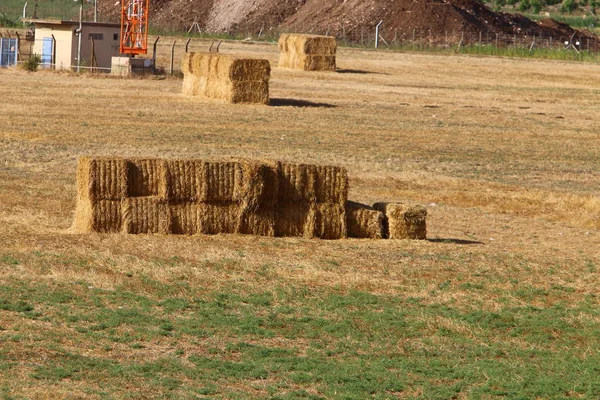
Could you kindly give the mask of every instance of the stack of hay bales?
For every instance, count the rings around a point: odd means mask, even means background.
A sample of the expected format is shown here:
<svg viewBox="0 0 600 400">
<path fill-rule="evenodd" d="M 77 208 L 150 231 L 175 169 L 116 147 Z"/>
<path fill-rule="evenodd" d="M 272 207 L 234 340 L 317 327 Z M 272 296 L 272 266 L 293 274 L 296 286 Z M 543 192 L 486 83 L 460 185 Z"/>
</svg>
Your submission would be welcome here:
<svg viewBox="0 0 600 400">
<path fill-rule="evenodd" d="M 345 206 L 347 200 L 348 182 L 346 170 L 338 167 L 274 162 L 238 161 L 216 162 L 196 160 L 129 159 L 111 158 L 83 158 L 79 160 L 77 205 L 74 226 L 78 232 L 192 234 L 239 233 L 266 236 L 299 236 L 311 238 L 337 239 L 347 237 Z"/>
<path fill-rule="evenodd" d="M 362 204 L 350 201 L 349 200 L 346 204 L 347 227 L 348 237 L 355 238 L 362 238 L 381 239 L 385 237 L 385 214 L 367 205 Z"/>
<path fill-rule="evenodd" d="M 256 59 L 247 59 L 225 54 L 215 53 L 194 52 L 185 54 L 182 64 L 182 70 L 184 74 L 183 89 L 183 94 L 191 96 L 200 96 L 225 100 L 231 103 L 253 103 L 268 104 L 269 97 L 270 64 L 268 60 Z"/>
<path fill-rule="evenodd" d="M 282 34 L 278 43 L 280 54 L 279 63 L 279 67 L 298 69 L 306 71 L 336 71 L 336 56 L 337 46 L 335 37 L 314 35 L 288 34 Z"/>
</svg>

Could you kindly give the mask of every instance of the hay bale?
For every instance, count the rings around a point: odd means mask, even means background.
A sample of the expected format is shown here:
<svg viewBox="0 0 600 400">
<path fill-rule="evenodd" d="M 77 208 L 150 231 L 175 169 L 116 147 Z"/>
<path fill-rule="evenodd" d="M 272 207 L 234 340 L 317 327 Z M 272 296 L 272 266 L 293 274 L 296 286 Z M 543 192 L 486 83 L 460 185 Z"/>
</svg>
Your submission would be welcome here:
<svg viewBox="0 0 600 400">
<path fill-rule="evenodd" d="M 122 203 L 123 232 L 131 234 L 150 234 L 157 233 L 168 234 L 171 230 L 170 224 L 171 222 L 170 211 L 165 200 L 159 197 L 134 197 L 125 199 Z"/>
<path fill-rule="evenodd" d="M 78 160 L 77 179 L 77 185 L 78 197 L 81 199 L 89 199 L 93 201 L 100 200 L 119 200 L 125 197 L 127 192 L 127 179 L 126 164 L 125 160 L 118 158 L 97 158 L 83 157 Z"/>
<path fill-rule="evenodd" d="M 227 202 L 213 202 L 211 203 L 200 203 L 198 210 L 198 232 L 205 234 L 234 233 L 238 233 L 240 226 L 241 208 L 237 203 Z"/>
<path fill-rule="evenodd" d="M 333 166 L 316 166 L 315 171 L 315 191 L 316 201 L 319 203 L 329 203 L 344 206 L 347 200 L 348 196 L 349 183 L 348 182 L 347 170 L 344 168 Z"/>
<path fill-rule="evenodd" d="M 234 199 L 242 204 L 243 210 L 254 211 L 260 208 L 269 209 L 275 207 L 278 200 L 279 177 L 278 176 L 278 163 L 269 161 L 259 161 L 239 161 L 239 171 L 234 191 Z"/>
<path fill-rule="evenodd" d="M 384 224 L 386 233 L 385 237 L 392 239 L 417 239 L 421 240 L 426 239 L 426 221 L 427 211 L 425 207 L 418 205 L 414 206 L 398 203 L 385 203 L 375 203 L 373 207 L 377 210 L 384 212 L 385 216 L 385 220 Z"/>
<path fill-rule="evenodd" d="M 188 53 L 182 62 L 182 71 L 184 72 L 183 93 L 188 95 L 222 99 L 232 103 L 254 103 L 267 104 L 269 99 L 268 83 L 270 78 L 270 64 L 267 60 L 243 58 L 219 53 Z"/>
<path fill-rule="evenodd" d="M 383 212 L 376 210 L 370 206 L 350 201 L 348 201 L 345 206 L 346 210 L 346 220 L 348 237 L 355 238 L 363 238 L 380 239 L 384 237 L 384 221 L 385 217 Z"/>
<path fill-rule="evenodd" d="M 121 206 L 121 200 L 97 200 L 93 201 L 89 199 L 78 198 L 77 200 L 74 224 L 73 225 L 76 232 L 81 233 L 99 232 L 100 233 L 119 233 L 122 229 Z"/>
<path fill-rule="evenodd" d="M 236 162 L 206 162 L 203 166 L 202 176 L 204 180 L 203 192 L 200 200 L 204 202 L 232 202 L 237 200 L 236 195 L 241 191 L 235 187 L 241 184 L 242 169 L 240 163 Z"/>
<path fill-rule="evenodd" d="M 316 214 L 315 205 L 305 201 L 304 202 L 284 203 L 279 204 L 275 211 L 275 236 L 280 237 L 298 237 L 313 238 L 315 234 Z"/>
<path fill-rule="evenodd" d="M 127 197 L 159 197 L 163 199 L 167 199 L 167 169 L 164 160 L 158 159 L 129 159 L 127 162 Z"/>
<path fill-rule="evenodd" d="M 314 165 L 289 163 L 280 161 L 278 169 L 279 180 L 278 197 L 279 201 L 285 203 L 290 202 L 305 201 L 316 202 L 315 186 L 316 174 L 316 168 Z"/>
<path fill-rule="evenodd" d="M 207 169 L 205 168 L 206 162 L 197 160 L 169 160 L 165 162 L 166 170 L 166 196 L 171 201 L 197 201 L 204 198 L 206 182 L 205 175 Z"/>
<path fill-rule="evenodd" d="M 170 233 L 175 234 L 191 235 L 199 233 L 199 227 L 198 223 L 199 219 L 199 205 L 191 202 L 183 202 L 173 203 L 168 204 L 168 214 L 171 218 L 170 223 Z"/>
<path fill-rule="evenodd" d="M 280 54 L 279 63 L 279 67 L 286 68 L 300 69 L 306 71 L 336 71 L 336 59 L 335 57 L 337 49 L 336 38 L 327 36 L 291 34 L 282 34 L 278 42 Z"/>
<path fill-rule="evenodd" d="M 347 231 L 345 206 L 337 204 L 317 204 L 315 207 L 315 212 L 314 237 L 325 239 L 341 239 L 347 237 Z"/>
<path fill-rule="evenodd" d="M 275 211 L 271 208 L 263 208 L 253 211 L 246 210 L 241 213 L 240 224 L 238 231 L 240 234 L 244 234 L 273 237 L 275 236 Z"/>
</svg>

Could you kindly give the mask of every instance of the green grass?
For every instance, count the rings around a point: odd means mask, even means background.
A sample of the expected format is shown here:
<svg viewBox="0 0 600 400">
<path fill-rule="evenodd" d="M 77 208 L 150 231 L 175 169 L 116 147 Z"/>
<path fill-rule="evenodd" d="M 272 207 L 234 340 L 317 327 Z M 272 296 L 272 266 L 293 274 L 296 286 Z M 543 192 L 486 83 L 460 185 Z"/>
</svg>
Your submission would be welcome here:
<svg viewBox="0 0 600 400">
<path fill-rule="evenodd" d="M 22 374 L 23 354 L 42 351 L 51 355 L 32 363 L 26 379 L 32 384 L 49 385 L 65 381 L 74 382 L 88 393 L 107 398 L 119 395 L 123 384 L 130 382 L 153 393 L 155 398 L 195 398 L 201 394 L 218 398 L 262 398 L 293 399 L 302 398 L 385 399 L 401 393 L 409 398 L 448 399 L 464 394 L 469 398 L 564 398 L 577 395 L 597 399 L 600 395 L 600 326 L 595 322 L 600 316 L 599 297 L 593 294 L 572 298 L 577 289 L 566 286 L 535 287 L 515 281 L 499 283 L 500 275 L 475 275 L 467 280 L 440 282 L 436 289 L 421 297 L 383 296 L 364 292 L 282 285 L 264 291 L 240 282 L 221 289 L 181 287 L 181 283 L 162 283 L 143 276 L 131 278 L 131 284 L 110 291 L 93 288 L 86 282 L 41 284 L 21 279 L 0 284 L 0 313 L 44 325 L 45 329 L 25 333 L 27 324 L 0 326 L 0 383 L 7 398 L 23 383 L 10 378 Z M 480 299 L 482 293 L 497 299 L 498 306 L 492 311 L 475 299 L 466 307 L 455 304 L 452 294 Z M 170 349 L 157 353 L 151 349 L 158 345 Z M 142 292 L 131 289 L 141 284 L 147 289 Z M 495 287 L 499 284 L 511 287 L 501 291 Z"/>
<path fill-rule="evenodd" d="M 68 19 L 78 16 L 79 3 L 72 0 L 38 0 L 37 17 L 43 19 L 55 18 L 60 19 Z M 17 25 L 17 21 L 22 17 L 25 0 L 2 0 L 0 3 L 0 26 L 7 26 L 11 27 Z M 26 17 L 29 18 L 33 17 L 35 9 L 35 1 L 29 1 L 26 12 Z M 84 8 L 87 9 L 92 6 L 84 1 Z"/>
</svg>

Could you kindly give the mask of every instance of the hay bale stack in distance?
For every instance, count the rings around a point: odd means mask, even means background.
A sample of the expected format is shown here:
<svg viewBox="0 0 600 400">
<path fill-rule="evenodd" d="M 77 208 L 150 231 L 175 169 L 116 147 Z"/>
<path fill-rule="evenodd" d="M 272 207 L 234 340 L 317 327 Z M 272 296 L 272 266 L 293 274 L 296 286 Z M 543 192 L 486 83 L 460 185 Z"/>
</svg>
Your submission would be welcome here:
<svg viewBox="0 0 600 400">
<path fill-rule="evenodd" d="M 241 209 L 238 203 L 228 202 L 214 202 L 212 203 L 200 203 L 198 210 L 198 232 L 205 234 L 218 234 L 222 233 L 229 234 L 239 233 L 240 227 Z"/>
<path fill-rule="evenodd" d="M 121 213 L 122 215 L 123 233 L 134 234 L 167 234 L 171 233 L 171 222 L 170 209 L 167 203 L 164 199 L 157 197 L 134 197 L 123 200 Z"/>
<path fill-rule="evenodd" d="M 347 201 L 345 206 L 346 210 L 346 215 L 347 231 L 348 237 L 355 238 L 383 239 L 385 233 L 384 228 L 384 221 L 385 217 L 383 212 L 376 210 L 370 206 L 350 201 Z"/>
<path fill-rule="evenodd" d="M 183 94 L 190 96 L 199 96 L 226 100 L 231 103 L 251 103 L 268 104 L 269 96 L 270 64 L 268 60 L 243 58 L 226 54 L 197 52 L 199 53 L 187 53 L 182 62 L 182 70 L 184 74 Z"/>
<path fill-rule="evenodd" d="M 127 159 L 125 162 L 127 166 L 127 197 L 159 197 L 163 199 L 167 199 L 167 186 L 168 182 L 167 173 L 167 166 L 165 161 L 160 159 Z"/>
<path fill-rule="evenodd" d="M 337 45 L 335 37 L 315 35 L 287 34 L 282 34 L 278 42 L 280 54 L 279 63 L 279 67 L 298 69 L 306 71 L 336 71 L 336 57 Z"/>
<path fill-rule="evenodd" d="M 379 203 L 375 203 L 373 207 L 377 210 L 382 211 L 385 215 L 385 227 L 386 233 L 385 237 L 391 239 L 416 239 L 421 240 L 426 239 L 426 221 L 427 211 L 425 207 L 418 205 L 408 205 L 400 203 L 388 203 L 383 202 Z"/>
<path fill-rule="evenodd" d="M 300 201 L 298 202 L 282 203 L 278 205 L 275 211 L 275 236 L 280 237 L 294 237 L 315 238 L 316 210 L 315 205 L 307 201 Z"/>
</svg>

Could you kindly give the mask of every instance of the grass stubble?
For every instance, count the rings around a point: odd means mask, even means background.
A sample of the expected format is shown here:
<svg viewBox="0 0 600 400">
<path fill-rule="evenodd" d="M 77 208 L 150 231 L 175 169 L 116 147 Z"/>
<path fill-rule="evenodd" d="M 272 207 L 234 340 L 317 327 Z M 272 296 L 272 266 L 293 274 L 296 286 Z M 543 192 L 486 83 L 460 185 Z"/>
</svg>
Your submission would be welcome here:
<svg viewBox="0 0 600 400">
<path fill-rule="evenodd" d="M 365 51 L 341 49 L 337 64 L 345 73 L 303 73 L 274 67 L 270 90 L 276 106 L 232 105 L 181 96 L 181 80 L 124 80 L 45 72 L 0 71 L 2 93 L 0 121 L 0 392 L 4 398 L 591 398 L 600 397 L 598 283 L 600 209 L 597 159 L 600 81 L 596 64 Z M 351 199 L 369 204 L 378 201 L 405 201 L 428 206 L 428 241 L 347 240 L 332 241 L 223 235 L 211 236 L 76 235 L 70 230 L 75 206 L 77 157 L 88 154 L 130 157 L 218 158 L 234 156 L 284 159 L 297 162 L 338 164 L 349 169 Z M 275 46 L 227 43 L 221 50 L 267 58 L 276 66 Z"/>
</svg>

